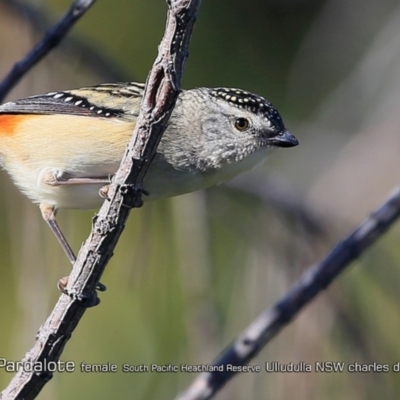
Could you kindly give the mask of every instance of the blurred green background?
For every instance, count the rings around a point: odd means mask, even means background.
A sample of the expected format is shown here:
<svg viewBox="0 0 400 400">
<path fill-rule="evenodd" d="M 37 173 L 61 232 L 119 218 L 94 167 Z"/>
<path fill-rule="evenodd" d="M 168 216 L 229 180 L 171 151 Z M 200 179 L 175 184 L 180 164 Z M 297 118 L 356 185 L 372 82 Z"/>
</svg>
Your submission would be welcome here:
<svg viewBox="0 0 400 400">
<path fill-rule="evenodd" d="M 276 104 L 288 127 L 300 140 L 300 147 L 275 152 L 264 165 L 245 177 L 257 180 L 259 187 L 268 190 L 270 202 L 240 190 L 223 187 L 148 204 L 134 212 L 102 280 L 109 290 L 101 294 L 101 305 L 87 311 L 61 358 L 79 363 L 180 364 L 209 363 L 255 316 L 282 296 L 308 266 L 320 260 L 333 244 L 363 220 L 399 182 L 400 126 L 400 2 L 393 0 L 204 0 L 196 23 L 182 87 L 211 86 L 239 87 L 261 94 Z M 395 227 L 293 322 L 252 362 L 257 365 L 275 361 L 286 363 L 335 361 L 390 364 L 400 361 L 399 330 L 400 231 Z M 64 44 L 32 70 L 7 97 L 11 99 L 44 92 L 85 86 L 115 79 L 144 81 L 156 55 L 165 24 L 166 6 L 162 0 L 99 0 L 69 35 L 75 40 Z M 58 299 L 56 283 L 71 267 L 42 218 L 37 207 L 19 193 L 3 170 L 0 174 L 0 358 L 20 360 L 33 343 L 36 332 Z M 400 382 L 395 373 L 262 373 L 237 376 L 217 398 L 222 399 L 355 399 L 398 398 Z M 171 399 L 194 379 L 196 374 L 170 373 L 124 373 L 105 374 L 59 373 L 42 391 L 40 399 L 97 398 Z M 25 1 L 40 12 L 35 29 L 26 14 L 20 14 L 5 1 L 0 1 L 0 78 L 40 39 L 45 18 L 54 22 L 71 3 L 65 0 Z M 93 212 L 61 210 L 58 220 L 75 250 L 88 235 Z M 0 387 L 5 387 L 13 375 L 0 371 Z M 92 52 L 102 55 L 113 67 L 94 58 Z M 75 49 L 77 42 L 87 50 Z"/>
</svg>

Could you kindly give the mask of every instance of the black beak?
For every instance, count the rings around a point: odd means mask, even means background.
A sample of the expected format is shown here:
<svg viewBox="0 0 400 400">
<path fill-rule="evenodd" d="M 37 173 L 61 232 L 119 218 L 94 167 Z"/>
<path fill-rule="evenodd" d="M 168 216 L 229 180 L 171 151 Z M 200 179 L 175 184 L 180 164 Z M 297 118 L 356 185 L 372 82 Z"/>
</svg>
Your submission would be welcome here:
<svg viewBox="0 0 400 400">
<path fill-rule="evenodd" d="M 297 146 L 299 143 L 296 137 L 289 132 L 285 130 L 286 131 L 283 131 L 278 135 L 270 139 L 270 143 L 278 147 L 288 148 L 291 147 Z"/>
</svg>

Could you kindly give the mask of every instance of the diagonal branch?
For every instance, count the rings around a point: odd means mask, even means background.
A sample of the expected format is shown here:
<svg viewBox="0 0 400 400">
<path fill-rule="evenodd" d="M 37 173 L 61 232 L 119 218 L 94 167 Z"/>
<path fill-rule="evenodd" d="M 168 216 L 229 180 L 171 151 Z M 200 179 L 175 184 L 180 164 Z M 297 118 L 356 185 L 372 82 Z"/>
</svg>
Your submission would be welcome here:
<svg viewBox="0 0 400 400">
<path fill-rule="evenodd" d="M 52 370 L 48 368 L 49 363 L 60 363 L 59 358 L 68 340 L 87 308 L 98 303 L 95 289 L 123 229 L 131 208 L 141 206 L 142 182 L 153 157 L 179 93 L 183 68 L 188 52 L 188 47 L 200 0 L 167 0 L 169 8 L 165 33 L 159 48 L 159 54 L 148 77 L 140 114 L 131 140 L 109 192 L 110 201 L 105 202 L 93 222 L 92 232 L 79 253 L 67 286 L 68 295 L 62 294 L 52 313 L 40 329 L 34 346 L 25 356 L 21 363 L 28 366 L 34 365 L 42 369 L 34 371 L 21 368 L 2 395 L 4 399 L 33 399 L 52 376 Z"/>
<path fill-rule="evenodd" d="M 300 311 L 306 305 L 331 283 L 336 277 L 376 241 L 380 237 L 384 234 L 400 215 L 400 188 L 397 188 L 383 204 L 376 210 L 355 230 L 345 239 L 337 244 L 329 254 L 318 264 L 310 268 L 283 298 L 257 317 L 220 356 L 210 367 L 208 372 L 201 374 L 183 394 L 179 396 L 177 400 L 202 400 L 209 399 L 225 385 L 241 369 L 235 367 L 244 366 L 260 352 L 262 348 L 286 326 Z M 219 367 L 217 371 L 212 371 L 212 366 Z"/>
<path fill-rule="evenodd" d="M 30 69 L 43 58 L 62 41 L 73 26 L 86 12 L 94 3 L 97 0 L 76 0 L 67 12 L 57 23 L 54 27 L 47 32 L 41 42 L 38 43 L 23 59 L 16 63 L 8 74 L 0 84 L 0 104 L 9 92 Z"/>
</svg>

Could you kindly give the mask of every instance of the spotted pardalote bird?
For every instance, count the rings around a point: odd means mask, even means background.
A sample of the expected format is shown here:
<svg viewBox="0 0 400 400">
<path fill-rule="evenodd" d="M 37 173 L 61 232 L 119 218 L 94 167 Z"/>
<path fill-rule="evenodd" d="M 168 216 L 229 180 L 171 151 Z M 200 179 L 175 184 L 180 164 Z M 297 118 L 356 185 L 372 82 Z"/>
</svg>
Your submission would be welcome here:
<svg viewBox="0 0 400 400">
<path fill-rule="evenodd" d="M 99 193 L 117 170 L 137 120 L 145 85 L 134 83 L 114 83 L 67 91 L 48 93 L 6 103 L 0 107 L 0 163 L 8 172 L 17 186 L 34 202 L 39 205 L 42 215 L 56 236 L 71 262 L 75 262 L 75 256 L 56 221 L 56 213 L 59 208 L 91 209 L 101 206 L 102 199 Z M 292 147 L 298 144 L 297 139 L 287 131 L 278 112 L 271 103 L 259 96 L 239 89 L 217 88 L 199 88 L 181 92 L 144 183 L 149 199 L 174 196 L 218 184 L 231 179 L 238 174 L 252 168 L 264 160 L 268 151 L 277 147 Z"/>
</svg>

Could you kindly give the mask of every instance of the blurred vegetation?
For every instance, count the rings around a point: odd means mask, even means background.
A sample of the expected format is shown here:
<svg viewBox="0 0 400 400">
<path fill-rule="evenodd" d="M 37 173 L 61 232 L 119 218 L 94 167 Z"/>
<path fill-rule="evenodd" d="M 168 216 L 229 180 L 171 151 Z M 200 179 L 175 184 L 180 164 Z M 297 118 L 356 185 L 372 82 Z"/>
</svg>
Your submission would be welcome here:
<svg viewBox="0 0 400 400">
<path fill-rule="evenodd" d="M 79 369 L 79 363 L 146 364 L 209 363 L 259 312 L 282 296 L 306 267 L 322 258 L 333 244 L 368 215 L 400 180 L 400 169 L 397 162 L 400 151 L 400 78 L 400 3 L 394 0 L 291 0 L 203 1 L 195 29 L 184 79 L 184 87 L 209 86 L 239 87 L 262 94 L 279 108 L 288 128 L 301 140 L 298 148 L 276 152 L 262 167 L 251 173 L 270 177 L 279 184 L 271 189 L 290 188 L 327 230 L 322 236 L 308 230 L 296 213 L 285 212 L 250 195 L 221 188 L 148 204 L 134 212 L 102 281 L 109 289 L 101 295 L 101 305 L 87 312 L 61 358 L 74 361 Z M 310 306 L 253 361 L 263 367 L 266 361 L 313 363 L 327 361 L 392 364 L 400 361 L 399 332 L 399 230 L 397 226 Z M 37 209 L 13 186 L 5 172 L 1 172 L 0 221 L 0 357 L 19 361 L 32 344 L 37 331 L 59 296 L 55 283 L 68 273 L 70 266 Z M 166 4 L 159 0 L 99 0 L 73 31 L 72 36 L 113 61 L 122 78 L 143 81 L 154 59 L 165 24 Z M 229 384 L 218 399 L 336 399 L 342 397 L 356 399 L 397 399 L 400 385 L 395 373 L 264 373 L 242 375 Z M 189 384 L 196 374 L 119 373 L 87 374 L 81 372 L 56 374 L 39 397 L 45 399 L 132 397 L 136 399 L 170 399 Z M 99 72 L 86 54 L 78 53 L 63 45 L 32 70 L 10 94 L 10 99 L 48 91 L 85 86 L 116 78 Z M 6 4 L 0 1 L 0 77 L 40 39 L 40 33 Z M 93 212 L 61 210 L 60 223 L 75 250 L 87 236 Z M 71 2 L 66 0 L 31 1 L 52 20 L 57 19 Z M 0 383 L 3 388 L 12 377 L 0 369 Z"/>
</svg>

